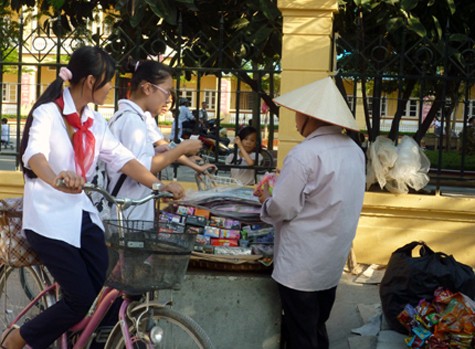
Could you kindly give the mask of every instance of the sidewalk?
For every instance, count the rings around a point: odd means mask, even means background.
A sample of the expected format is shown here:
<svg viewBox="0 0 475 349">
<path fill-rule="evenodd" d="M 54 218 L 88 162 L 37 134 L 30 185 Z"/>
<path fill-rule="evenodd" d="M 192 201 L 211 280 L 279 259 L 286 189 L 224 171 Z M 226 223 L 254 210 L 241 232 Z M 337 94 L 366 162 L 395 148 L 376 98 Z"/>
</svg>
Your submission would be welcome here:
<svg viewBox="0 0 475 349">
<path fill-rule="evenodd" d="M 370 283 L 361 283 L 362 278 L 347 272 L 344 272 L 338 287 L 336 299 L 327 327 L 329 333 L 331 349 L 402 349 L 407 348 L 404 341 L 405 336 L 393 331 L 388 330 L 385 323 L 382 319 L 381 306 L 379 294 L 379 284 L 373 284 L 371 279 L 367 281 Z M 362 333 L 360 335 L 353 332 Z"/>
</svg>

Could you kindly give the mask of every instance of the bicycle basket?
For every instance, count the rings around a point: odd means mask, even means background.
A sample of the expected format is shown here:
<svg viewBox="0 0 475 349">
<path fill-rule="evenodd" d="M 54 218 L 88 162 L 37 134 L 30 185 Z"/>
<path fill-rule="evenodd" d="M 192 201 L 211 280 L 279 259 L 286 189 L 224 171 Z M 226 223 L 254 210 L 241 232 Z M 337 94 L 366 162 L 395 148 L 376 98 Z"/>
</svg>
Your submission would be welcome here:
<svg viewBox="0 0 475 349">
<path fill-rule="evenodd" d="M 121 223 L 117 221 L 103 221 L 106 228 L 106 241 L 109 252 L 109 267 L 106 285 L 124 291 L 129 294 L 141 294 L 147 291 L 157 289 L 179 289 L 187 269 L 196 234 L 182 233 L 170 233 L 158 232 L 153 221 L 129 220 Z"/>
</svg>

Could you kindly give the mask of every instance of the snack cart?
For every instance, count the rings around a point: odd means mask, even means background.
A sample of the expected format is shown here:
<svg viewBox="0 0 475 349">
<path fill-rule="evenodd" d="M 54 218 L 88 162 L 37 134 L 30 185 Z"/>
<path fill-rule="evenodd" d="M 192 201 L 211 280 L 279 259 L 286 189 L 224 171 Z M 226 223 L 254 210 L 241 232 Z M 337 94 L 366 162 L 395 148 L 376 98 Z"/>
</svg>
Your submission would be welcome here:
<svg viewBox="0 0 475 349">
<path fill-rule="evenodd" d="M 260 221 L 259 214 L 261 205 L 250 187 L 244 187 L 229 178 L 209 175 L 203 178 L 197 177 L 197 185 L 202 190 L 188 192 L 184 199 L 168 206 L 160 215 L 160 224 L 171 229 L 181 227 L 186 231 L 193 231 L 198 234 L 182 289 L 173 295 L 175 306 L 181 307 L 197 320 L 218 348 L 230 347 L 230 343 L 240 343 L 234 348 L 261 348 L 278 349 L 280 344 L 281 307 L 276 283 L 271 279 L 274 231 L 272 227 Z"/>
</svg>

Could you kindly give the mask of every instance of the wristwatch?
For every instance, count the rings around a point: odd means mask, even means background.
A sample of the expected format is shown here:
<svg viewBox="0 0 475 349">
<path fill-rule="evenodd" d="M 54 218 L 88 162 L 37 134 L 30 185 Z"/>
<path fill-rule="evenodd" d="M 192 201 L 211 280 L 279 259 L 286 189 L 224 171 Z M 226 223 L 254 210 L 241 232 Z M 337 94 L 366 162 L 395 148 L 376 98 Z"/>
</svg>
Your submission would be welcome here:
<svg viewBox="0 0 475 349">
<path fill-rule="evenodd" d="M 164 184 L 160 182 L 155 182 L 157 183 L 153 183 L 152 188 L 152 190 L 157 191 L 162 191 L 165 185 Z"/>
</svg>

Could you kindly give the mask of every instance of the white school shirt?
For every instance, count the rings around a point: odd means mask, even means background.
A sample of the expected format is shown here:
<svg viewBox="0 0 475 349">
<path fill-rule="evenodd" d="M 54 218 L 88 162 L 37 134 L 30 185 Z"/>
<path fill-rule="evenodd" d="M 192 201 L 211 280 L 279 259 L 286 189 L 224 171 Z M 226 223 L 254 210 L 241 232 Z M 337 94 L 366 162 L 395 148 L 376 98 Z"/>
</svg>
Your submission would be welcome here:
<svg viewBox="0 0 475 349">
<path fill-rule="evenodd" d="M 152 144 L 161 140 L 165 138 L 164 137 L 161 131 L 159 126 L 155 120 L 149 112 L 144 112 L 148 131 L 148 141 Z"/>
<path fill-rule="evenodd" d="M 38 178 L 31 179 L 25 176 L 23 217 L 23 229 L 28 229 L 48 238 L 60 240 L 76 247 L 80 247 L 81 224 L 83 211 L 89 212 L 93 223 L 104 229 L 96 209 L 84 192 L 77 194 L 68 194 L 55 189 L 44 181 Z M 75 171 L 74 150 L 63 117 L 55 103 L 51 102 L 40 106 L 33 111 L 33 121 L 29 133 L 29 141 L 22 159 L 28 168 L 28 163 L 31 157 L 39 153 L 43 154 L 54 172 L 58 173 L 64 170 Z M 113 136 L 108 129 L 106 120 L 98 113 L 86 106 L 81 116 L 82 123 L 90 117 L 94 119 L 93 125 L 89 128 L 95 137 L 95 151 L 93 163 L 86 175 L 87 181 L 92 179 L 98 159 L 104 161 L 117 171 L 133 158 L 133 154 L 120 144 Z M 64 113 L 69 114 L 76 111 L 69 89 L 64 89 Z"/>
<path fill-rule="evenodd" d="M 320 291 L 335 287 L 339 282 L 356 230 L 365 192 L 365 165 L 364 154 L 354 141 L 341 133 L 342 129 L 336 126 L 319 127 L 290 151 L 284 160 L 282 169 L 274 187 L 272 197 L 266 200 L 262 206 L 261 219 L 275 226 L 274 265 L 272 276 L 277 282 L 287 287 L 302 291 Z"/>
<path fill-rule="evenodd" d="M 1 127 L 1 141 L 7 142 L 8 140 L 9 142 L 9 125 L 7 124 L 2 124 Z"/>
<path fill-rule="evenodd" d="M 151 169 L 152 160 L 155 154 L 154 146 L 149 140 L 146 114 L 137 104 L 129 100 L 123 99 L 118 101 L 118 110 L 109 121 L 109 127 L 113 135 L 128 149 L 132 152 L 139 162 L 141 162 L 147 169 Z M 151 193 L 150 189 L 129 177 L 127 177 L 123 183 L 117 195 L 119 197 L 125 197 L 133 199 L 138 199 L 146 196 Z M 153 221 L 154 217 L 154 206 L 152 200 L 145 204 L 127 209 L 124 213 L 128 219 Z M 108 189 L 110 193 L 114 188 L 122 173 L 112 170 L 107 166 L 105 167 L 110 178 Z"/>
<path fill-rule="evenodd" d="M 252 169 L 248 169 L 232 168 L 230 172 L 231 177 L 240 181 L 244 185 L 255 185 L 255 173 L 256 171 Z M 242 166 L 247 166 L 245 159 L 241 157 L 238 150 L 236 154 L 236 161 L 234 161 L 234 151 L 229 155 L 227 157 L 225 163 L 228 165 L 234 164 Z M 248 155 L 255 161 L 257 153 L 253 152 Z M 263 159 L 262 156 L 259 156 L 259 165 L 262 164 Z"/>
</svg>

